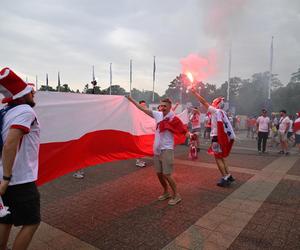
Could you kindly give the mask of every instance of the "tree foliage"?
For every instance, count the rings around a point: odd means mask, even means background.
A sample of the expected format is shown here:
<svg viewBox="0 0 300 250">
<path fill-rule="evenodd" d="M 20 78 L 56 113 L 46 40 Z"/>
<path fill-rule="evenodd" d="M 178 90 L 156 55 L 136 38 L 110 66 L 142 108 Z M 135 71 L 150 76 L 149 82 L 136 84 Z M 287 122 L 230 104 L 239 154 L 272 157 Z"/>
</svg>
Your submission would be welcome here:
<svg viewBox="0 0 300 250">
<path fill-rule="evenodd" d="M 285 108 L 289 113 L 293 114 L 300 111 L 300 107 L 299 103 L 300 97 L 300 68 L 298 71 L 292 74 L 290 82 L 285 86 L 281 83 L 276 74 L 272 74 L 270 82 L 270 72 L 259 72 L 252 75 L 251 79 L 243 79 L 236 76 L 229 79 L 230 89 L 229 95 L 230 106 L 235 108 L 237 114 L 251 115 L 260 113 L 260 109 L 271 107 L 273 111 L 278 111 Z M 158 103 L 161 98 L 170 97 L 172 101 L 184 104 L 191 101 L 194 106 L 198 104 L 197 100 L 190 95 L 189 90 L 191 83 L 185 74 L 180 74 L 171 81 L 166 90 L 164 95 L 160 97 L 158 93 L 154 93 L 154 103 Z M 226 80 L 219 88 L 214 84 L 194 81 L 193 85 L 205 99 L 210 102 L 215 98 L 219 96 L 227 97 L 228 83 Z M 148 90 L 139 90 L 135 88 L 131 92 L 131 96 L 136 100 L 144 100 L 148 103 L 152 103 L 152 91 Z M 83 89 L 83 93 L 105 95 L 110 94 L 110 87 L 101 90 L 100 86 L 86 84 Z M 46 91 L 75 92 L 66 84 L 54 88 L 42 84 L 39 91 Z M 129 93 L 119 85 L 111 85 L 111 95 L 128 95 Z M 268 97 L 269 81 L 271 85 L 271 103 L 267 102 Z M 79 93 L 78 89 L 75 93 Z"/>
</svg>

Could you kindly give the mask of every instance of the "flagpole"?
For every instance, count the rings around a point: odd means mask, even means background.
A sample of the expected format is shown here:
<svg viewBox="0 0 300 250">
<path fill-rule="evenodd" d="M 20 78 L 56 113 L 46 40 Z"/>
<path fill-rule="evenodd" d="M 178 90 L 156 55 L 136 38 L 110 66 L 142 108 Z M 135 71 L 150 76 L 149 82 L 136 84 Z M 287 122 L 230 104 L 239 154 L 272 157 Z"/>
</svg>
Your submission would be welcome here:
<svg viewBox="0 0 300 250">
<path fill-rule="evenodd" d="M 156 66 L 155 60 L 155 56 L 154 55 L 153 68 L 153 84 L 152 99 L 153 104 L 154 102 L 154 92 L 155 80 Z"/>
<path fill-rule="evenodd" d="M 110 63 L 110 89 L 109 93 L 111 96 L 111 94 L 112 90 L 111 92 L 112 84 L 112 63 Z"/>
<path fill-rule="evenodd" d="M 130 59 L 130 98 L 131 96 L 132 82 L 132 59 Z"/>
<path fill-rule="evenodd" d="M 38 91 L 38 76 L 36 74 L 36 91 Z"/>
<path fill-rule="evenodd" d="M 95 81 L 95 77 L 94 68 L 94 64 L 92 67 L 92 81 Z"/>
<path fill-rule="evenodd" d="M 60 72 L 58 70 L 58 92 L 60 92 Z"/>
<path fill-rule="evenodd" d="M 49 87 L 48 80 L 48 72 L 46 75 L 46 91 L 48 91 L 48 85 Z"/>
<path fill-rule="evenodd" d="M 268 89 L 268 100 L 272 99 L 271 98 L 271 89 L 272 77 L 273 61 L 273 37 L 274 39 L 273 35 L 271 40 L 270 55 L 270 63 L 269 74 Z"/>
<path fill-rule="evenodd" d="M 229 107 L 229 103 L 230 99 L 229 101 L 230 95 L 230 84 L 231 68 L 231 43 L 230 45 L 229 52 L 229 56 L 228 71 L 228 84 L 227 91 L 227 95 L 228 109 Z"/>
</svg>

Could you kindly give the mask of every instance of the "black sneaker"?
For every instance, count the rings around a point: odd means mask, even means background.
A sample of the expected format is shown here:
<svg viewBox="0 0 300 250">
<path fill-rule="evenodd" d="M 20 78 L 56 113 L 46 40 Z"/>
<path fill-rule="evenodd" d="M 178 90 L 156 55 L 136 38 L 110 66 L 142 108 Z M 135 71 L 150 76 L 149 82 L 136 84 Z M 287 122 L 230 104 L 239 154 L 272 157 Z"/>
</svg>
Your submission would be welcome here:
<svg viewBox="0 0 300 250">
<path fill-rule="evenodd" d="M 231 175 L 230 175 L 227 180 L 231 182 L 234 182 L 235 180 L 235 178 Z"/>
<path fill-rule="evenodd" d="M 284 154 L 284 151 L 279 151 L 278 154 Z"/>
<path fill-rule="evenodd" d="M 217 186 L 221 187 L 225 187 L 229 186 L 231 182 L 228 180 L 223 179 L 225 178 L 221 178 L 221 179 L 217 184 Z"/>
<path fill-rule="evenodd" d="M 285 153 L 286 157 L 287 156 L 291 154 L 288 152 Z"/>
</svg>

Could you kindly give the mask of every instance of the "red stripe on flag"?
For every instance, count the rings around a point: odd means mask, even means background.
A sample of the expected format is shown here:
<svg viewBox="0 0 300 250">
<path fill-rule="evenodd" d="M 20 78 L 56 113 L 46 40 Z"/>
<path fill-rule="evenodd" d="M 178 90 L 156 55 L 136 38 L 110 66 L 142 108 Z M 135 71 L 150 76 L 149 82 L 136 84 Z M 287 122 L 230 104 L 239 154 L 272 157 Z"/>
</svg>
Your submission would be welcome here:
<svg viewBox="0 0 300 250">
<path fill-rule="evenodd" d="M 65 142 L 61 142 L 45 143 L 40 145 L 39 170 L 39 175 L 37 183 L 39 185 L 45 184 L 45 183 L 76 170 L 102 163 L 133 158 L 137 158 L 149 155 L 153 155 L 153 150 L 154 134 L 149 135 L 135 136 L 123 131 L 111 130 L 102 130 L 86 134 L 79 139 Z"/>
</svg>

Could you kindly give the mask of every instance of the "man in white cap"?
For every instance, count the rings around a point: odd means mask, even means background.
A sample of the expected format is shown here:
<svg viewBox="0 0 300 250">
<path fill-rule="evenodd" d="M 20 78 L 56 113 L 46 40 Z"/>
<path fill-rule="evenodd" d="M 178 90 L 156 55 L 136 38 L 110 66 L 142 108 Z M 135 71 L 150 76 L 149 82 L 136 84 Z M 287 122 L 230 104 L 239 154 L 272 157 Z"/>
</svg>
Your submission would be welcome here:
<svg viewBox="0 0 300 250">
<path fill-rule="evenodd" d="M 217 184 L 218 186 L 223 187 L 229 186 L 235 179 L 233 177 L 229 172 L 229 169 L 226 163 L 225 159 L 229 154 L 231 150 L 232 146 L 234 142 L 235 136 L 233 129 L 229 120 L 225 112 L 222 110 L 224 106 L 224 98 L 219 97 L 214 100 L 211 105 L 200 95 L 197 92 L 193 87 L 192 92 L 195 96 L 211 114 L 211 134 L 212 142 L 211 146 L 208 151 L 209 154 L 214 155 L 218 168 L 222 176 L 220 180 Z"/>
<path fill-rule="evenodd" d="M 0 71 L 0 92 L 6 97 L 1 101 L 8 104 L 1 111 L 0 123 L 3 146 L 0 164 L 0 197 L 1 195 L 5 206 L 9 207 L 10 214 L 0 218 L 0 249 L 6 249 L 8 240 L 12 225 L 18 226 L 22 226 L 13 243 L 13 249 L 27 249 L 37 228 L 41 220 L 40 215 L 40 196 L 35 183 L 37 179 L 38 169 L 38 156 L 40 140 L 40 126 L 33 108 L 35 104 L 33 87 L 26 83 L 9 68 L 5 68 Z"/>
</svg>

